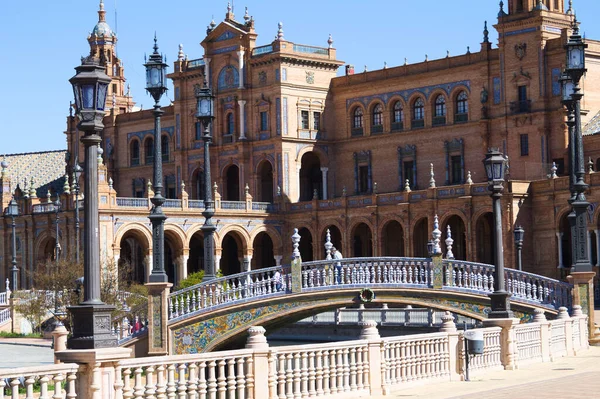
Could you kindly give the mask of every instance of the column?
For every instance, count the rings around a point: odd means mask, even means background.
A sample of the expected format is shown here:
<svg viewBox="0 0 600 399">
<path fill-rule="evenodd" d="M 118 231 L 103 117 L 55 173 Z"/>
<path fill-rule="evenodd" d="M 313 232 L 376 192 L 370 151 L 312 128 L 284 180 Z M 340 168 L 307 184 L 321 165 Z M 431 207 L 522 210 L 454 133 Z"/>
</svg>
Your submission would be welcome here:
<svg viewBox="0 0 600 399">
<path fill-rule="evenodd" d="M 222 255 L 222 248 L 218 247 L 215 249 L 214 263 L 215 261 L 214 268 L 216 274 L 220 269 L 220 262 Z"/>
<path fill-rule="evenodd" d="M 561 232 L 557 232 L 556 234 L 558 241 L 558 268 L 562 268 L 564 267 L 562 259 L 563 252 L 562 245 L 562 239 L 563 233 Z"/>
<path fill-rule="evenodd" d="M 244 140 L 246 139 L 245 132 L 245 107 L 246 101 L 244 100 L 238 100 L 239 110 L 239 130 L 240 134 L 239 136 L 239 140 Z"/>
<path fill-rule="evenodd" d="M 598 256 L 600 253 L 600 229 L 595 229 L 596 243 L 596 247 L 597 259 L 596 266 L 599 267 L 600 267 L 600 256 Z"/>
<path fill-rule="evenodd" d="M 205 66 L 205 76 L 208 83 L 209 81 L 209 86 L 211 86 L 210 81 L 210 64 L 211 58 L 209 57 L 204 56 Z"/>
<path fill-rule="evenodd" d="M 239 89 L 243 89 L 244 87 L 244 56 L 245 52 L 244 50 L 241 50 L 237 51 L 238 58 L 239 74 Z"/>
<path fill-rule="evenodd" d="M 252 255 L 245 255 L 243 258 L 243 272 L 250 272 L 251 270 L 251 265 Z"/>
<path fill-rule="evenodd" d="M 144 262 L 145 270 L 145 281 L 147 282 L 151 272 L 152 268 L 152 253 L 153 252 L 149 251 L 145 258 Z"/>
<path fill-rule="evenodd" d="M 276 262 L 276 266 L 280 266 L 281 264 L 281 263 L 283 256 L 281 255 L 274 255 L 274 258 Z"/>
<path fill-rule="evenodd" d="M 189 258 L 189 253 L 187 254 L 184 253 L 184 255 L 182 255 L 182 268 L 180 276 L 181 276 L 180 279 L 182 280 L 187 278 L 188 271 L 186 270 L 188 269 L 187 266 Z"/>
<path fill-rule="evenodd" d="M 327 189 L 328 185 L 328 168 L 326 167 L 321 167 L 322 177 L 323 191 L 322 189 L 323 195 L 323 199 L 326 200 L 328 199 L 328 193 Z"/>
<path fill-rule="evenodd" d="M 296 172 L 297 180 L 297 201 L 299 202 L 301 197 L 300 184 L 300 180 L 301 164 L 297 164 L 296 167 L 297 174 Z"/>
</svg>

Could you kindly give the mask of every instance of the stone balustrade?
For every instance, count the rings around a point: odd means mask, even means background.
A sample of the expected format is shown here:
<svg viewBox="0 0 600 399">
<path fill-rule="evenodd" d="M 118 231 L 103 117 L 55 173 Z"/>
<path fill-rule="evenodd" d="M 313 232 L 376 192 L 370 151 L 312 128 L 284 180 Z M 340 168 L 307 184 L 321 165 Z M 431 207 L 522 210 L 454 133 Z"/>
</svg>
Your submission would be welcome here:
<svg viewBox="0 0 600 399">
<path fill-rule="evenodd" d="M 6 308 L 1 310 L 0 311 L 0 326 L 1 326 L 11 321 L 11 310 L 10 308 Z"/>
<path fill-rule="evenodd" d="M 52 397 L 58 399 L 66 398 L 73 399 L 80 397 L 80 392 L 76 392 L 76 383 L 78 376 L 79 365 L 72 363 L 5 369 L 0 369 L 0 399 L 4 399 L 6 391 L 10 392 L 11 399 L 17 399 L 21 397 L 18 391 L 22 386 L 25 390 L 25 398 L 34 398 L 34 384 L 39 390 L 39 394 L 35 394 L 35 397 L 46 398 Z"/>
</svg>

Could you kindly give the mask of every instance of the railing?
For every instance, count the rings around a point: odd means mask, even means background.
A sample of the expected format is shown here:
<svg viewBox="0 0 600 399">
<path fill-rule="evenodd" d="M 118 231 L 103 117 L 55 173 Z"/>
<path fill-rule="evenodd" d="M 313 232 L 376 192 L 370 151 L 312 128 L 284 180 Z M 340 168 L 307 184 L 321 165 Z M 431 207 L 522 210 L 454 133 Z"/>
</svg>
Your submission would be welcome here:
<svg viewBox="0 0 600 399">
<path fill-rule="evenodd" d="M 268 202 L 253 202 L 252 205 L 252 210 L 257 211 L 273 211 L 274 209 L 273 204 Z"/>
<path fill-rule="evenodd" d="M 383 133 L 383 125 L 375 125 L 371 126 L 371 134 L 378 134 Z"/>
<path fill-rule="evenodd" d="M 477 371 L 489 369 L 502 369 L 502 350 L 501 333 L 502 329 L 499 327 L 489 327 L 483 329 L 484 351 L 482 355 L 469 357 L 469 371 Z M 464 352 L 464 337 L 462 332 L 459 341 L 459 356 L 461 365 L 465 365 Z"/>
<path fill-rule="evenodd" d="M 148 318 L 147 313 L 148 309 L 146 303 L 143 303 L 134 308 L 123 312 L 123 314 L 113 317 L 112 322 L 112 331 L 113 335 L 116 335 L 120 346 L 121 345 L 136 337 L 147 330 L 148 322 Z"/>
<path fill-rule="evenodd" d="M 10 308 L 6 308 L 2 310 L 0 310 L 0 326 L 5 324 L 10 321 L 11 321 L 11 310 Z"/>
<path fill-rule="evenodd" d="M 293 51 L 296 52 L 302 53 L 315 54 L 328 55 L 328 49 L 326 48 L 311 46 L 294 44 L 293 47 Z"/>
<path fill-rule="evenodd" d="M 512 269 L 505 269 L 505 280 L 506 290 L 512 294 L 511 298 L 516 298 L 534 303 L 549 305 L 557 309 L 562 305 L 570 309 L 572 300 L 570 293 L 573 285 L 549 278 Z M 473 290 L 479 292 L 490 293 L 494 291 L 494 266 L 485 264 L 455 260 L 444 260 L 445 286 L 467 290 Z"/>
<path fill-rule="evenodd" d="M 204 59 L 196 59 L 188 61 L 187 65 L 187 69 L 191 69 L 198 68 L 205 65 L 205 63 Z"/>
<path fill-rule="evenodd" d="M 468 122 L 468 113 L 456 113 L 454 117 L 454 122 L 457 123 L 461 123 Z"/>
<path fill-rule="evenodd" d="M 523 101 L 510 102 L 510 111 L 514 114 L 524 113 L 528 113 L 531 112 L 531 107 L 532 103 L 531 100 L 521 100 Z"/>
<path fill-rule="evenodd" d="M 168 208 L 181 208 L 182 206 L 182 200 L 180 199 L 166 199 L 164 203 L 163 202 L 163 207 Z"/>
<path fill-rule="evenodd" d="M 399 131 L 403 130 L 403 122 L 401 121 L 399 122 L 393 122 L 391 125 L 391 131 Z"/>
<path fill-rule="evenodd" d="M 554 357 L 558 357 L 566 355 L 567 347 L 566 339 L 565 320 L 555 320 L 551 322 L 550 329 L 550 354 Z"/>
<path fill-rule="evenodd" d="M 56 212 L 56 207 L 54 203 L 52 202 L 48 202 L 46 203 L 42 203 L 33 205 L 32 208 L 32 213 L 35 214 L 48 213 L 52 213 Z"/>
<path fill-rule="evenodd" d="M 517 349 L 517 353 L 519 362 L 524 362 L 529 360 L 538 361 L 542 361 L 541 331 L 539 323 L 527 324 L 522 324 L 515 327 L 515 341 Z"/>
<path fill-rule="evenodd" d="M 363 128 L 361 127 L 351 128 L 351 135 L 352 137 L 363 136 Z"/>
<path fill-rule="evenodd" d="M 18 399 L 20 396 L 18 391 L 20 387 L 25 387 L 25 398 L 34 398 L 34 387 L 39 390 L 39 394 L 35 394 L 35 397 L 46 398 L 77 398 L 79 393 L 76 390 L 77 373 L 80 365 L 67 363 L 30 367 L 0 369 L 0 398 L 4 398 L 5 394 L 9 394 L 13 399 Z M 87 386 L 79 386 L 79 390 L 87 389 Z M 81 394 L 82 398 L 87 395 Z"/>
<path fill-rule="evenodd" d="M 0 305 L 7 305 L 8 303 L 8 294 L 10 294 L 6 292 L 2 292 L 1 294 L 0 292 Z"/>
<path fill-rule="evenodd" d="M 245 210 L 246 208 L 246 203 L 243 201 L 221 201 L 221 209 L 232 210 Z"/>
<path fill-rule="evenodd" d="M 232 134 L 222 135 L 223 144 L 227 144 L 235 142 L 234 141 L 233 136 Z"/>
<path fill-rule="evenodd" d="M 425 124 L 423 119 L 418 119 L 420 120 L 412 120 L 411 122 L 411 126 L 413 129 L 416 128 L 422 128 L 426 125 Z"/>
<path fill-rule="evenodd" d="M 273 52 L 273 46 L 271 45 L 266 45 L 264 46 L 256 47 L 252 50 L 252 54 L 253 56 L 257 56 L 263 54 L 265 54 Z"/>
<path fill-rule="evenodd" d="M 130 198 L 118 197 L 117 196 L 116 201 L 117 206 L 125 207 L 148 208 L 149 201 L 148 198 Z"/>
<path fill-rule="evenodd" d="M 204 201 L 202 200 L 188 200 L 188 207 L 191 208 L 198 209 L 198 208 L 202 209 L 205 208 Z"/>
<path fill-rule="evenodd" d="M 444 116 L 436 116 L 438 117 L 433 117 L 432 121 L 432 125 L 434 126 L 438 126 L 445 125 L 446 123 L 446 117 Z"/>
</svg>

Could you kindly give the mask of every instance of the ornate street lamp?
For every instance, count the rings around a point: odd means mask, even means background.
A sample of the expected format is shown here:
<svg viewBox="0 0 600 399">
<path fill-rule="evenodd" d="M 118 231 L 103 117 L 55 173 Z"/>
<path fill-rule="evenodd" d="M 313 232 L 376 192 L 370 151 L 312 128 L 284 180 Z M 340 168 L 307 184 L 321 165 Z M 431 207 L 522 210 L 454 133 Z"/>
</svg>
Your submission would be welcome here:
<svg viewBox="0 0 600 399">
<path fill-rule="evenodd" d="M 522 252 L 524 237 L 525 230 L 521 227 L 523 226 L 517 226 L 514 230 L 514 238 L 515 244 L 517 251 L 517 260 L 518 270 L 522 272 Z"/>
<path fill-rule="evenodd" d="M 163 180 L 161 148 L 161 125 L 160 120 L 161 116 L 164 112 L 161 108 L 159 104 L 160 99 L 167 90 L 166 83 L 166 71 L 167 65 L 164 61 L 162 55 L 158 53 L 157 39 L 155 34 L 154 41 L 154 52 L 150 55 L 148 60 L 144 65 L 146 69 L 146 89 L 155 101 L 153 114 L 155 119 L 154 138 L 154 160 L 153 164 L 154 186 L 153 184 L 154 195 L 151 201 L 153 205 L 149 217 L 152 225 L 153 239 L 153 265 L 151 273 L 148 280 L 151 283 L 164 283 L 168 282 L 168 277 L 165 271 L 164 262 L 164 222 L 167 218 L 162 211 L 162 205 L 166 199 L 162 196 Z"/>
<path fill-rule="evenodd" d="M 70 349 L 92 349 L 104 347 L 113 347 L 117 345 L 116 336 L 111 335 L 111 312 L 115 307 L 104 304 L 101 300 L 100 291 L 100 273 L 98 195 L 98 146 L 101 141 L 100 132 L 104 129 L 103 121 L 105 110 L 107 90 L 111 80 L 105 73 L 105 67 L 100 65 L 100 60 L 92 56 L 82 59 L 82 64 L 75 68 L 77 73 L 70 81 L 73 87 L 77 114 L 79 121 L 78 128 L 85 133 L 81 140 L 85 149 L 85 161 L 84 165 L 85 179 L 84 216 L 85 220 L 84 239 L 84 300 L 78 305 L 69 308 L 73 316 L 73 331 L 68 343 Z"/>
<path fill-rule="evenodd" d="M 79 198 L 80 188 L 79 183 L 81 174 L 83 170 L 79 164 L 76 157 L 73 175 L 74 181 L 75 205 L 75 217 L 76 251 L 76 260 L 78 264 L 80 260 L 80 230 L 79 207 Z"/>
<path fill-rule="evenodd" d="M 494 234 L 496 250 L 495 255 L 494 284 L 494 292 L 489 295 L 491 299 L 491 311 L 488 316 L 490 318 L 513 318 L 513 313 L 510 308 L 510 302 L 509 297 L 512 295 L 505 290 L 502 226 L 502 220 L 501 201 L 506 166 L 507 160 L 502 153 L 495 149 L 490 149 L 486 155 L 486 157 L 483 161 L 488 179 L 489 189 L 492 193 L 494 221 Z"/>
<path fill-rule="evenodd" d="M 198 85 L 195 86 L 195 94 L 197 101 L 197 111 L 196 116 L 198 120 L 204 127 L 204 133 L 202 137 L 204 144 L 204 179 L 205 192 L 203 217 L 205 217 L 205 222 L 201 229 L 204 236 L 204 281 L 208 281 L 214 279 L 216 275 L 214 259 L 214 243 L 213 236 L 216 226 L 212 224 L 212 217 L 215 213 L 211 187 L 210 156 L 209 150 L 212 139 L 210 129 L 210 125 L 214 117 L 214 98 L 205 77 L 203 88 Z"/>
<path fill-rule="evenodd" d="M 11 271 L 12 275 L 12 289 L 15 293 L 18 289 L 18 281 L 17 277 L 18 271 L 16 257 L 16 230 L 15 219 L 19 214 L 19 209 L 18 204 L 13 197 L 9 203 L 6 211 L 5 216 L 11 217 L 12 241 L 12 267 Z"/>
<path fill-rule="evenodd" d="M 583 145 L 581 121 L 581 100 L 583 96 L 579 83 L 586 70 L 585 65 L 585 50 L 588 46 L 583 41 L 579 31 L 578 23 L 575 19 L 573 32 L 565 46 L 567 55 L 565 71 L 572 81 L 572 91 L 571 95 L 574 115 L 574 124 L 569 116 L 568 126 L 573 125 L 573 150 L 569 151 L 573 159 L 569 165 L 574 167 L 574 174 L 575 180 L 573 184 L 575 195 L 571 203 L 575 217 L 572 227 L 573 237 L 572 243 L 575 270 L 579 272 L 592 271 L 592 265 L 588 257 L 587 244 L 587 211 L 589 204 L 585 196 L 585 192 L 589 186 L 584 182 L 585 169 L 583 151 Z M 564 81 L 564 96 L 571 91 L 569 83 Z"/>
</svg>

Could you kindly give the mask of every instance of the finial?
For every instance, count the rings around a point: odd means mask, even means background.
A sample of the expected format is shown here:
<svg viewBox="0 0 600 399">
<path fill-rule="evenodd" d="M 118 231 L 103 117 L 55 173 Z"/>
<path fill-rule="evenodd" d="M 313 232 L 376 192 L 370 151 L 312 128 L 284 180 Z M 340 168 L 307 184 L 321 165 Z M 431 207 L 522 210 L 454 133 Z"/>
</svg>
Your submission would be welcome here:
<svg viewBox="0 0 600 399">
<path fill-rule="evenodd" d="M 556 172 L 557 172 L 558 169 L 555 162 L 553 162 L 552 165 L 551 169 L 551 173 L 550 178 L 552 179 L 556 179 L 558 177 Z"/>
<path fill-rule="evenodd" d="M 277 188 L 277 197 L 280 197 L 282 195 L 281 186 L 278 185 Z"/>
<path fill-rule="evenodd" d="M 63 192 L 66 194 L 70 194 L 70 190 L 69 179 L 68 173 L 65 173 L 64 179 L 65 179 L 63 187 Z"/>
<path fill-rule="evenodd" d="M 183 179 L 182 179 L 181 184 L 180 186 L 182 194 L 184 191 L 185 193 L 185 188 L 186 186 Z"/>
<path fill-rule="evenodd" d="M 452 252 L 452 246 L 454 241 L 452 238 L 451 228 L 450 225 L 447 225 L 447 237 L 445 241 L 447 249 L 446 258 L 449 259 L 454 259 L 454 255 Z"/>
<path fill-rule="evenodd" d="M 318 198 L 318 191 L 319 190 L 315 189 L 313 191 L 313 200 L 317 200 Z"/>
<path fill-rule="evenodd" d="M 383 69 L 387 69 L 387 63 L 388 62 L 384 61 Z"/>
<path fill-rule="evenodd" d="M 446 58 L 449 58 L 450 56 L 450 52 L 448 49 L 447 52 Z"/>
<path fill-rule="evenodd" d="M 246 184 L 244 189 L 245 193 L 245 195 L 248 195 L 249 193 L 249 186 L 250 185 Z"/>
<path fill-rule="evenodd" d="M 110 190 L 114 189 L 113 188 L 113 182 L 114 184 L 112 177 L 109 177 L 108 183 L 109 189 Z"/>
<path fill-rule="evenodd" d="M 278 23 L 277 40 L 284 40 L 283 23 L 281 22 Z"/>
<path fill-rule="evenodd" d="M 326 240 L 324 245 L 326 252 L 326 260 L 330 260 L 332 259 L 331 254 L 331 249 L 333 246 L 332 242 L 331 244 L 331 238 L 330 231 L 328 228 L 326 231 Z"/>
<path fill-rule="evenodd" d="M 154 37 L 154 44 L 153 48 L 154 50 L 154 54 L 158 54 L 157 36 L 156 31 L 155 30 Z"/>
<path fill-rule="evenodd" d="M 33 175 L 30 180 L 29 197 L 32 198 L 37 198 L 36 190 L 34 186 L 34 180 Z"/>
<path fill-rule="evenodd" d="M 232 9 L 230 0 L 229 2 L 228 0 L 227 7 L 227 13 L 231 13 Z"/>
<path fill-rule="evenodd" d="M 51 193 L 49 188 L 47 191 L 47 195 L 46 196 L 49 203 L 51 198 Z"/>
<path fill-rule="evenodd" d="M 335 41 L 333 41 L 331 33 L 330 33 L 327 41 L 328 45 L 328 48 L 332 48 L 333 42 Z"/>
<path fill-rule="evenodd" d="M 250 17 L 248 12 L 248 8 L 246 5 L 245 9 L 245 13 L 243 18 L 246 23 L 248 23 L 250 19 Z"/>
<path fill-rule="evenodd" d="M 179 44 L 178 59 L 179 62 L 184 61 L 185 57 L 185 55 L 183 49 L 183 44 Z"/>
<path fill-rule="evenodd" d="M 216 182 L 216 180 L 213 185 L 213 192 L 216 194 L 218 190 L 218 186 Z"/>
<path fill-rule="evenodd" d="M 148 180 L 147 185 L 147 190 L 148 192 L 152 191 L 152 184 L 151 180 Z"/>
<path fill-rule="evenodd" d="M 594 173 L 594 164 L 591 157 L 589 157 L 588 166 L 588 173 Z"/>
<path fill-rule="evenodd" d="M 425 54 L 425 62 L 429 61 L 428 60 L 428 56 L 429 55 Z"/>
<path fill-rule="evenodd" d="M 378 186 L 377 182 L 374 182 L 373 185 L 373 193 L 376 194 L 378 193 Z"/>
<path fill-rule="evenodd" d="M 405 182 L 404 190 L 407 192 L 411 192 L 410 183 L 409 179 L 406 179 Z"/>
<path fill-rule="evenodd" d="M 431 188 L 435 188 L 436 186 L 436 182 L 434 176 L 434 168 L 433 163 L 430 163 L 430 174 L 429 187 Z"/>
<path fill-rule="evenodd" d="M 504 2 L 501 0 L 499 4 L 500 6 L 500 10 L 498 14 L 498 16 L 499 18 L 505 16 L 506 16 L 506 14 L 503 8 L 504 6 Z"/>
<path fill-rule="evenodd" d="M 467 46 L 467 54 L 468 54 L 472 53 L 470 51 L 470 46 Z"/>
<path fill-rule="evenodd" d="M 292 236 L 293 249 L 293 253 L 292 255 L 293 259 L 297 259 L 300 258 L 299 244 L 301 239 L 301 237 L 298 232 L 298 228 L 294 228 L 294 233 Z"/>
<path fill-rule="evenodd" d="M 97 153 L 98 165 L 102 165 L 103 163 L 102 155 L 103 155 L 104 150 L 99 146 L 98 145 Z"/>
<path fill-rule="evenodd" d="M 570 15 L 574 13 L 573 8 L 573 0 L 569 0 L 569 7 L 566 13 Z"/>
<path fill-rule="evenodd" d="M 485 21 L 484 24 L 484 32 L 483 30 L 484 37 L 483 42 L 485 43 L 489 43 L 489 32 L 487 26 L 487 21 Z"/>
<path fill-rule="evenodd" d="M 98 15 L 99 15 L 99 22 L 105 22 L 105 15 L 104 4 L 103 0 L 100 0 Z"/>
<path fill-rule="evenodd" d="M 434 229 L 432 233 L 433 240 L 434 246 L 432 254 L 440 254 L 442 253 L 440 245 L 440 239 L 442 234 L 440 230 L 439 229 L 439 223 L 437 213 L 434 217 Z"/>
<path fill-rule="evenodd" d="M 470 184 L 469 185 L 473 184 L 472 178 L 471 176 L 471 172 L 469 171 L 468 170 L 467 175 L 466 184 Z"/>
<path fill-rule="evenodd" d="M 409 64 L 408 63 L 406 56 L 404 59 L 404 64 L 405 66 Z"/>
<path fill-rule="evenodd" d="M 3 180 L 6 176 L 6 170 L 8 166 L 8 162 L 7 164 L 6 159 L 4 156 L 3 160 L 0 165 L 1 165 L 2 170 L 0 175 Z"/>
<path fill-rule="evenodd" d="M 576 13 L 574 13 L 573 30 L 573 35 L 579 35 L 579 23 L 577 19 Z"/>
</svg>

